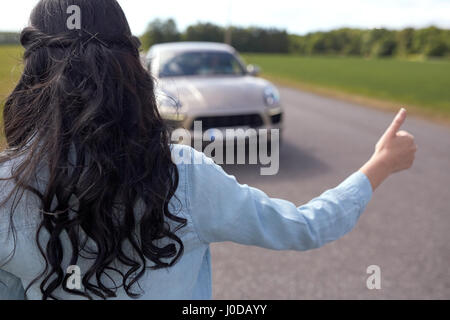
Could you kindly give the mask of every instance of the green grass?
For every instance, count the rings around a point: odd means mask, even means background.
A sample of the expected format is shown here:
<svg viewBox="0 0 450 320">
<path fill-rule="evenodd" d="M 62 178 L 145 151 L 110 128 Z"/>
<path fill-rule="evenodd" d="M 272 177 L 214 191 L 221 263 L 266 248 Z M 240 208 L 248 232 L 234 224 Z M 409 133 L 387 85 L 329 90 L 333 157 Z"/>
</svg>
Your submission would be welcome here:
<svg viewBox="0 0 450 320">
<path fill-rule="evenodd" d="M 0 45 L 0 151 L 5 143 L 3 135 L 3 107 L 5 100 L 14 87 L 18 80 L 19 80 L 22 69 L 21 57 L 23 52 L 22 48 L 18 46 L 12 46 Z"/>
<path fill-rule="evenodd" d="M 13 88 L 17 82 L 20 76 L 22 68 L 21 57 L 23 51 L 21 47 L 15 46 L 0 46 L 0 99 L 3 101 Z"/>
<path fill-rule="evenodd" d="M 450 117 L 450 60 L 422 61 L 412 61 L 393 59 L 371 59 L 340 57 L 307 57 L 288 55 L 254 54 L 247 54 L 243 56 L 247 63 L 256 64 L 262 68 L 263 74 L 267 78 L 287 84 L 297 85 L 307 87 L 319 87 L 351 95 L 356 95 L 369 98 L 412 106 L 430 115 Z"/>
</svg>

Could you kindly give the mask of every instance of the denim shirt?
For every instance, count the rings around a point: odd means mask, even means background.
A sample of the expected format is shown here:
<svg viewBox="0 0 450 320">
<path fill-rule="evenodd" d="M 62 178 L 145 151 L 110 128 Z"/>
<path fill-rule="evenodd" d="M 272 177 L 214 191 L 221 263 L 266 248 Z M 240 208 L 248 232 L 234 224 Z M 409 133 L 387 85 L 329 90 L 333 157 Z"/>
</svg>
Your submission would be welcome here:
<svg viewBox="0 0 450 320">
<path fill-rule="evenodd" d="M 181 259 L 172 267 L 159 270 L 148 270 L 139 282 L 142 292 L 141 299 L 212 299 L 212 289 L 210 243 L 229 241 L 245 245 L 256 246 L 276 250 L 295 250 L 302 251 L 318 248 L 345 235 L 353 228 L 372 196 L 372 187 L 367 177 L 361 172 L 355 172 L 338 186 L 325 192 L 308 203 L 299 207 L 288 201 L 271 198 L 261 191 L 246 185 L 239 184 L 234 177 L 227 174 L 209 158 L 189 147 L 183 146 L 172 146 L 172 153 L 179 170 L 179 185 L 171 205 L 176 215 L 187 219 L 187 226 L 176 232 L 183 242 L 185 250 Z M 13 237 L 9 231 L 11 202 L 0 208 L 0 299 L 20 299 L 23 295 L 23 291 L 44 268 L 44 261 L 38 250 L 35 239 L 36 229 L 40 222 L 39 209 L 39 202 L 35 196 L 25 193 L 17 206 L 13 219 L 17 237 L 14 255 L 10 256 L 14 247 Z M 29 288 L 26 299 L 42 299 L 38 281 Z M 0 201 L 6 196 L 13 186 L 11 181 L 0 181 Z M 0 177 L 8 177 L 15 161 L 11 161 L 0 166 Z M 58 288 L 54 294 L 61 299 L 81 299 L 72 295 Z M 79 266 L 82 272 L 89 267 L 89 260 L 84 260 L 80 257 Z M 117 299 L 130 299 L 120 287 L 117 291 Z M 63 263 L 64 271 L 68 267 L 70 254 L 66 253 Z M 62 238 L 65 249 L 69 239 Z"/>
</svg>

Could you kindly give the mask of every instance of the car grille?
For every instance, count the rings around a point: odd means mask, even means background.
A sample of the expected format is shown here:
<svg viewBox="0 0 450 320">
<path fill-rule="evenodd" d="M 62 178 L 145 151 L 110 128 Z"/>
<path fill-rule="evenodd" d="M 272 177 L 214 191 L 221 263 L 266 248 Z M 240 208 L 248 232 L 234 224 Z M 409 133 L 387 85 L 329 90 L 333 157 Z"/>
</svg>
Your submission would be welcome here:
<svg viewBox="0 0 450 320">
<path fill-rule="evenodd" d="M 169 129 L 172 130 L 179 128 L 181 128 L 183 125 L 183 121 L 172 120 L 164 119 L 164 121 Z"/>
<path fill-rule="evenodd" d="M 239 127 L 248 127 L 255 128 L 260 127 L 264 124 L 263 120 L 259 114 L 248 114 L 244 115 L 221 116 L 205 117 L 200 117 L 194 120 L 202 122 L 202 129 L 206 130 L 214 128 Z M 194 122 L 191 127 L 192 131 L 194 128 Z"/>
</svg>

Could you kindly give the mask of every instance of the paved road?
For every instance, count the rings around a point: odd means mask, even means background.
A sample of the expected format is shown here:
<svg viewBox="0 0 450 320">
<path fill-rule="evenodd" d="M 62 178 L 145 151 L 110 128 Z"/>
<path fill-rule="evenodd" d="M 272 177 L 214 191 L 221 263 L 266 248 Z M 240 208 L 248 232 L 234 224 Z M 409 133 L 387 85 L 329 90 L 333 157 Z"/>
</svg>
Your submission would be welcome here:
<svg viewBox="0 0 450 320">
<path fill-rule="evenodd" d="M 355 229 L 341 239 L 322 248 L 306 252 L 279 252 L 227 243 L 212 245 L 214 299 L 411 299 L 450 298 L 450 129 L 421 120 L 409 118 L 404 128 L 415 135 L 419 148 L 415 164 L 410 171 L 399 173 L 387 180 L 375 194 Z M 372 152 L 374 144 L 393 118 L 393 114 L 286 88 L 280 88 L 286 111 L 286 125 L 285 138 L 281 153 L 281 167 L 278 175 L 270 177 L 260 176 L 258 167 L 228 166 L 224 169 L 237 177 L 239 181 L 260 188 L 273 197 L 285 198 L 300 205 L 340 182 L 363 164 Z M 373 264 L 381 266 L 381 290 L 367 290 L 366 285 L 366 267 Z"/>
</svg>

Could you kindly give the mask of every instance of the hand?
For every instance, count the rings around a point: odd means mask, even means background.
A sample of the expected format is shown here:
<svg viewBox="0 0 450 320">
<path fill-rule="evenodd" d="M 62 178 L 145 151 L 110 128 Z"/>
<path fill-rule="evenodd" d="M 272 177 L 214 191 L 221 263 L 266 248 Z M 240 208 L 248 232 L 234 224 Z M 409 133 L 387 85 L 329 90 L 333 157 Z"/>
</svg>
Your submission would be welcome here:
<svg viewBox="0 0 450 320">
<path fill-rule="evenodd" d="M 402 108 L 396 116 L 391 124 L 376 145 L 375 152 L 372 157 L 360 170 L 365 173 L 371 182 L 374 191 L 387 177 L 393 173 L 408 169 L 413 165 L 417 148 L 412 135 L 405 131 L 399 131 L 406 118 L 406 110 Z"/>
</svg>

